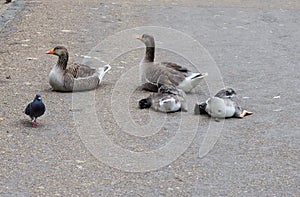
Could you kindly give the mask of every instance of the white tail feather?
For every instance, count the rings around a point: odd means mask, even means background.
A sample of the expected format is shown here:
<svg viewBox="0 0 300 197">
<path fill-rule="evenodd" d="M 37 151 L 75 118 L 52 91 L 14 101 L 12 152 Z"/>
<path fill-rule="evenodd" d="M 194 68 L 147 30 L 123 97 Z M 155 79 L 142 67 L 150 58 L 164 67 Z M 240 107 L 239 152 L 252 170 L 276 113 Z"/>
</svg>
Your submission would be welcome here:
<svg viewBox="0 0 300 197">
<path fill-rule="evenodd" d="M 103 78 L 107 72 L 111 69 L 111 66 L 108 64 L 103 67 L 97 69 L 97 70 L 99 74 L 99 85 L 101 83 Z"/>
<path fill-rule="evenodd" d="M 192 74 L 184 79 L 177 87 L 178 88 L 184 91 L 185 92 L 189 92 L 199 84 L 202 79 L 208 75 L 208 73 L 201 73 L 203 74 L 197 73 L 192 73 Z"/>
</svg>

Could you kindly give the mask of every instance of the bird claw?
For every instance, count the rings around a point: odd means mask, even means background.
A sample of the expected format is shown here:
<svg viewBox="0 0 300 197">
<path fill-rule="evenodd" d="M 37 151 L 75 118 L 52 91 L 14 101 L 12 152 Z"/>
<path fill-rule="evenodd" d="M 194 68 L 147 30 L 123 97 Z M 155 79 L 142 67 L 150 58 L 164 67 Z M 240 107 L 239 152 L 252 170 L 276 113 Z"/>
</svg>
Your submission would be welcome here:
<svg viewBox="0 0 300 197">
<path fill-rule="evenodd" d="M 37 122 L 32 122 L 32 126 L 37 127 L 38 123 L 37 125 Z"/>
</svg>

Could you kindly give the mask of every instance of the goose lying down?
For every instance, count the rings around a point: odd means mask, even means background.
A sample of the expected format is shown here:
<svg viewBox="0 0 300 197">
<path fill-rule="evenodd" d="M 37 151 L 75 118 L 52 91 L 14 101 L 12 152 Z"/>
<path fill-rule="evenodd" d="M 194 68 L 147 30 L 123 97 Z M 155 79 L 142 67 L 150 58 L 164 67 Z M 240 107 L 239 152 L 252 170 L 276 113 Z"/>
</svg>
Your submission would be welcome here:
<svg viewBox="0 0 300 197">
<path fill-rule="evenodd" d="M 65 92 L 80 91 L 91 90 L 96 88 L 101 83 L 104 76 L 111 68 L 110 65 L 106 65 L 100 68 L 93 68 L 83 64 L 74 63 L 68 65 L 68 60 L 69 56 L 68 52 L 66 48 L 62 46 L 57 46 L 46 53 L 58 56 L 58 61 L 56 65 L 51 69 L 49 76 L 49 82 L 54 91 L 60 91 Z"/>
</svg>

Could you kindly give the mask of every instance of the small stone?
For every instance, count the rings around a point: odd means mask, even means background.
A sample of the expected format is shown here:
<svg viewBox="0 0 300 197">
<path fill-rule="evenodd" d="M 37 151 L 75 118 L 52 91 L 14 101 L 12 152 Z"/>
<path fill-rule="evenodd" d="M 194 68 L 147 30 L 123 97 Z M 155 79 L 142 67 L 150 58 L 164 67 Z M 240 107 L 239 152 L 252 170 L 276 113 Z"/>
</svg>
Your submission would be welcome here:
<svg viewBox="0 0 300 197">
<path fill-rule="evenodd" d="M 76 160 L 76 163 L 81 164 L 86 162 L 87 161 L 80 160 Z"/>
<path fill-rule="evenodd" d="M 37 60 L 37 58 L 31 57 L 27 57 L 26 60 Z"/>
<path fill-rule="evenodd" d="M 61 32 L 67 33 L 71 32 L 71 30 L 67 30 L 65 29 L 60 31 L 63 31 Z"/>
</svg>

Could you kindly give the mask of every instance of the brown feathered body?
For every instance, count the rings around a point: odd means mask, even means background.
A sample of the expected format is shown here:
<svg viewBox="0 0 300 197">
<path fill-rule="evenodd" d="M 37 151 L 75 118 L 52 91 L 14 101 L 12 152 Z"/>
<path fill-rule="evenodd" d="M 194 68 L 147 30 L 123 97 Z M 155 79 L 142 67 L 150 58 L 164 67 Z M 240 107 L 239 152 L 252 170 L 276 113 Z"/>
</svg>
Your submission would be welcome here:
<svg viewBox="0 0 300 197">
<path fill-rule="evenodd" d="M 151 35 L 144 34 L 138 38 L 144 43 L 146 47 L 146 51 L 145 56 L 142 60 L 139 66 L 140 74 L 140 78 L 143 89 L 151 91 L 157 92 L 159 87 L 163 85 L 171 85 L 183 90 L 183 91 L 187 92 L 191 91 L 194 87 L 198 85 L 201 80 L 208 74 L 206 73 L 194 73 L 187 69 L 187 68 L 171 62 L 154 62 L 155 50 L 155 44 L 154 39 Z"/>
<path fill-rule="evenodd" d="M 53 90 L 66 92 L 73 91 L 81 91 L 95 89 L 100 83 L 103 77 L 108 70 L 110 70 L 110 66 L 106 65 L 105 67 L 96 69 L 83 64 L 74 63 L 69 65 L 67 64 L 69 56 L 66 47 L 56 47 L 47 53 L 57 55 L 59 58 L 57 64 L 51 69 L 49 76 L 49 82 Z"/>
</svg>

